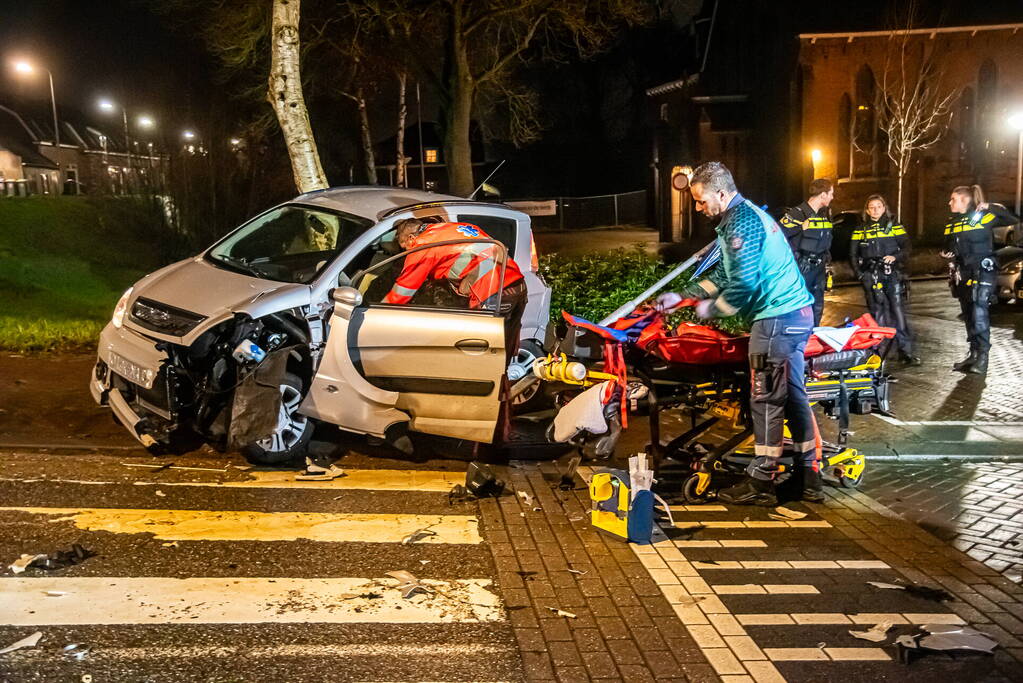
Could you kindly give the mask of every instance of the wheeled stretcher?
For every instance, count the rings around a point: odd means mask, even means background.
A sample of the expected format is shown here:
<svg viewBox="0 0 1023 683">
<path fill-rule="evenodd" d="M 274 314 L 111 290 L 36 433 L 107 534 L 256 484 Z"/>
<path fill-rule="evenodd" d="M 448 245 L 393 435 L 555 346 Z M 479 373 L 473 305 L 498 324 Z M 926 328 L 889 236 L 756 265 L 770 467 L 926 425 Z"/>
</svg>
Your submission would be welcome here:
<svg viewBox="0 0 1023 683">
<path fill-rule="evenodd" d="M 728 335 L 699 324 L 685 323 L 670 332 L 660 311 L 642 308 L 609 326 L 601 326 L 564 313 L 564 319 L 575 331 L 575 350 L 590 357 L 590 370 L 583 380 L 550 376 L 562 383 L 561 402 L 569 400 L 580 385 L 619 377 L 618 404 L 605 411 L 612 435 L 618 433 L 616 419 L 627 420 L 629 412 L 649 414 L 650 440 L 647 449 L 656 471 L 667 457 L 690 469 L 681 490 L 689 502 L 702 502 L 713 496 L 718 475 L 743 473 L 752 458 L 752 429 L 749 418 L 749 392 L 748 337 Z M 820 443 L 821 469 L 827 481 L 852 488 L 860 483 L 865 469 L 865 457 L 848 444 L 851 414 L 888 413 L 888 381 L 878 347 L 895 335 L 895 329 L 880 327 L 868 314 L 851 323 L 855 328 L 812 336 L 807 344 L 805 384 L 810 400 L 838 424 L 836 441 Z M 680 409 L 689 416 L 690 429 L 665 441 L 661 426 L 661 413 L 668 409 Z M 792 455 L 785 454 L 780 463 L 783 473 L 792 467 Z M 548 362 L 566 364 L 567 358 L 549 357 Z M 604 436 L 602 453 L 611 453 Z"/>
</svg>

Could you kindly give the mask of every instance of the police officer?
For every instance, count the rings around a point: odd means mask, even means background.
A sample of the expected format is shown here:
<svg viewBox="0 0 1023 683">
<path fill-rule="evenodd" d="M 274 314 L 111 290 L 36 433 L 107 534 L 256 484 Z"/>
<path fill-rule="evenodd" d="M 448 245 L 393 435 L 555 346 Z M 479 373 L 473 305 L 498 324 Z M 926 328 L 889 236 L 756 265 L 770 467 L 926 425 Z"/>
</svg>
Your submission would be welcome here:
<svg viewBox="0 0 1023 683">
<path fill-rule="evenodd" d="M 899 359 L 909 365 L 921 365 L 921 360 L 912 354 L 912 340 L 905 313 L 903 274 L 910 250 L 909 238 L 903 226 L 893 221 L 884 197 L 878 193 L 868 197 L 862 215 L 862 224 L 851 234 L 850 261 L 853 271 L 863 285 L 866 303 L 874 319 L 883 326 L 897 328 L 895 340 L 899 353 Z"/>
<path fill-rule="evenodd" d="M 695 309 L 700 317 L 726 316 L 741 312 L 753 320 L 749 347 L 752 382 L 750 404 L 755 440 L 755 456 L 742 483 L 719 491 L 718 497 L 726 503 L 776 505 L 773 481 L 779 471 L 786 421 L 796 453 L 796 465 L 802 479 L 804 500 L 820 501 L 824 500 L 816 442 L 817 430 L 804 385 L 804 350 L 813 326 L 812 300 L 780 228 L 768 215 L 738 193 L 731 173 L 721 162 L 708 162 L 696 168 L 690 186 L 697 210 L 709 218 L 719 217 L 717 236 L 722 259 L 706 278 L 680 295 L 673 293 L 661 295 L 662 305 L 675 305 L 681 296 L 695 296 L 702 299 Z"/>
<path fill-rule="evenodd" d="M 833 229 L 829 207 L 834 197 L 834 187 L 829 179 L 814 179 L 809 186 L 809 198 L 798 206 L 787 210 L 780 221 L 782 228 L 794 254 L 800 271 L 813 298 L 813 321 L 815 326 L 819 325 L 822 316 Z"/>
<path fill-rule="evenodd" d="M 951 215 L 944 231 L 945 248 L 941 255 L 951 259 L 950 286 L 953 294 L 959 301 L 971 351 L 965 359 L 952 365 L 956 371 L 983 375 L 987 373 L 990 336 L 989 302 L 995 287 L 996 275 L 991 223 L 997 218 L 1010 216 L 1003 208 L 985 203 L 981 186 L 957 186 L 951 193 L 949 204 Z"/>
</svg>

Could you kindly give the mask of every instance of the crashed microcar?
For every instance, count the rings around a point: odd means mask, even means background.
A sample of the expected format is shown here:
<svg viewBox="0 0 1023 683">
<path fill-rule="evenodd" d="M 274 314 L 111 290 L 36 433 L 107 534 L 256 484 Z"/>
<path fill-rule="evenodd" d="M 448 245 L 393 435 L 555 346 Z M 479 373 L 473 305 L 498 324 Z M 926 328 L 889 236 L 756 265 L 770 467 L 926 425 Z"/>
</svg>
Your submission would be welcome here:
<svg viewBox="0 0 1023 683">
<path fill-rule="evenodd" d="M 502 375 L 519 380 L 540 354 L 549 316 L 550 290 L 538 274 L 530 217 L 507 206 L 400 188 L 350 186 L 307 193 L 256 216 L 195 257 L 174 263 L 143 278 L 123 294 L 101 336 L 90 391 L 144 445 L 155 450 L 183 450 L 206 442 L 219 448 L 240 449 L 253 461 L 283 463 L 303 453 L 317 420 L 334 424 L 347 431 L 394 441 L 413 431 L 490 443 L 497 421 Z M 395 221 L 411 217 L 476 226 L 490 238 L 494 264 L 503 277 L 508 258 L 515 260 L 527 288 L 519 354 L 508 365 L 499 302 L 471 306 L 449 280 L 429 280 L 404 304 L 387 303 L 408 254 L 426 246 L 404 251 L 396 239 Z M 465 243 L 467 253 L 479 253 L 479 231 Z"/>
</svg>

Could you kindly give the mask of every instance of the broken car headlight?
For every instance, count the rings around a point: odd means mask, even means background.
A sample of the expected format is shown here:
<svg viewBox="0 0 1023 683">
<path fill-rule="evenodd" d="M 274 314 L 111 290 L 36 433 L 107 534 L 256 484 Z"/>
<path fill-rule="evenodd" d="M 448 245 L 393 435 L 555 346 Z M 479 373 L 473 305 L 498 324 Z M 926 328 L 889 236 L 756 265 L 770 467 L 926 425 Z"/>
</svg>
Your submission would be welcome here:
<svg viewBox="0 0 1023 683">
<path fill-rule="evenodd" d="M 128 302 L 134 287 L 129 287 L 118 301 L 114 310 L 111 321 L 115 328 L 120 329 L 123 324 L 124 317 L 127 311 Z"/>
</svg>

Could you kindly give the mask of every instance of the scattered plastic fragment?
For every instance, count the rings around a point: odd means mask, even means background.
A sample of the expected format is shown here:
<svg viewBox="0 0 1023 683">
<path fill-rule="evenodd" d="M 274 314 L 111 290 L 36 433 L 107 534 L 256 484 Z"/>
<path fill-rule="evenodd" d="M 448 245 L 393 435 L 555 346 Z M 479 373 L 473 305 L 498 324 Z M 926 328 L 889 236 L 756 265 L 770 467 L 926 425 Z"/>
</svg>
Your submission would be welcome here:
<svg viewBox="0 0 1023 683">
<path fill-rule="evenodd" d="M 917 584 L 895 584 L 869 581 L 868 584 L 878 588 L 884 589 L 903 590 L 910 594 L 931 601 L 938 602 L 953 601 L 953 596 L 945 590 Z"/>
<path fill-rule="evenodd" d="M 580 570 L 569 568 L 567 571 L 574 574 L 580 575 L 584 575 L 588 573 L 587 571 Z"/>
<path fill-rule="evenodd" d="M 416 543 L 427 538 L 437 536 L 437 533 L 428 528 L 424 528 L 415 531 L 402 539 L 401 543 L 407 545 Z"/>
<path fill-rule="evenodd" d="M 779 519 L 793 521 L 802 519 L 806 517 L 808 513 L 801 512 L 787 508 L 783 506 L 777 506 L 769 516 L 774 519 Z"/>
<path fill-rule="evenodd" d="M 425 565 L 431 562 L 431 560 L 419 560 L 419 562 L 423 565 Z"/>
<path fill-rule="evenodd" d="M 47 555 L 38 555 L 29 563 L 29 567 L 47 570 L 56 570 L 79 564 L 85 560 L 99 554 L 85 548 L 78 544 L 73 544 L 69 550 L 59 550 Z"/>
<path fill-rule="evenodd" d="M 38 559 L 45 559 L 47 555 L 39 554 L 37 555 L 23 554 L 18 559 L 9 565 L 9 569 L 15 574 L 19 574 L 25 571 L 29 565 Z"/>
<path fill-rule="evenodd" d="M 66 655 L 78 661 L 82 661 L 87 656 L 91 650 L 91 647 L 75 643 L 64 646 L 63 650 Z"/>
<path fill-rule="evenodd" d="M 418 592 L 429 594 L 434 592 L 426 586 L 416 577 L 409 572 L 404 570 L 386 572 L 386 575 L 396 579 L 399 583 L 398 590 L 402 592 L 403 598 L 407 600 Z"/>
<path fill-rule="evenodd" d="M 161 497 L 166 497 L 166 494 L 160 490 L 156 490 L 155 493 L 156 496 Z"/>
<path fill-rule="evenodd" d="M 894 624 L 887 622 L 883 622 L 875 625 L 868 630 L 864 631 L 849 631 L 850 635 L 857 638 L 874 642 L 882 642 L 888 638 L 887 634 Z"/>
<path fill-rule="evenodd" d="M 577 516 L 573 517 L 570 517 L 568 521 L 573 522 L 583 521 L 585 518 L 581 516 Z"/>
<path fill-rule="evenodd" d="M 958 652 L 967 653 L 979 653 L 991 655 L 999 643 L 988 634 L 963 625 L 941 624 L 928 624 L 920 626 L 920 633 L 901 636 L 895 641 L 899 649 L 900 662 L 909 663 L 915 658 L 925 654 L 925 651 L 952 653 Z"/>
<path fill-rule="evenodd" d="M 38 631 L 4 648 L 0 649 L 0 654 L 5 654 L 19 649 L 36 646 L 42 637 L 42 633 Z"/>
<path fill-rule="evenodd" d="M 575 619 L 578 616 L 573 613 L 562 610 L 558 608 L 551 607 L 547 607 L 548 610 L 552 612 L 557 616 Z"/>
<path fill-rule="evenodd" d="M 61 597 L 67 594 L 67 591 L 52 590 L 43 591 L 45 595 L 51 597 Z"/>
<path fill-rule="evenodd" d="M 517 495 L 522 499 L 527 507 L 533 508 L 533 495 L 525 491 L 516 491 Z"/>
<path fill-rule="evenodd" d="M 161 546 L 166 548 L 173 547 L 178 547 L 179 544 L 178 541 L 172 541 L 170 542 L 166 542 L 161 544 Z"/>
</svg>

